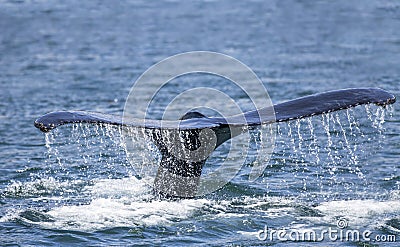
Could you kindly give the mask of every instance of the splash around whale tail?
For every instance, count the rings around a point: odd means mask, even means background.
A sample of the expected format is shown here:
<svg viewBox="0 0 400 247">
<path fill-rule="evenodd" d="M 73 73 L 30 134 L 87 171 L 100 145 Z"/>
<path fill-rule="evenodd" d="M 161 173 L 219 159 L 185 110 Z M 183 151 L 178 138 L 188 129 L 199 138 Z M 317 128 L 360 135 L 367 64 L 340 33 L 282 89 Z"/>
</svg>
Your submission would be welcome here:
<svg viewBox="0 0 400 247">
<path fill-rule="evenodd" d="M 190 112 L 181 117 L 180 120 L 172 121 L 129 119 L 124 119 L 120 116 L 86 111 L 59 111 L 46 114 L 35 120 L 34 125 L 42 131 L 47 132 L 64 124 L 79 123 L 106 124 L 145 129 L 147 134 L 159 149 L 162 155 L 161 163 L 154 184 L 154 190 L 161 195 L 171 197 L 195 197 L 203 165 L 214 149 L 231 138 L 242 133 L 243 127 L 255 127 L 259 125 L 294 120 L 345 109 L 365 104 L 375 104 L 384 106 L 395 103 L 396 99 L 394 95 L 384 90 L 377 88 L 351 88 L 320 93 L 299 98 L 267 107 L 224 118 L 220 117 L 207 117 L 197 112 Z M 200 158 L 180 158 L 191 156 L 186 153 L 203 147 L 199 145 L 204 129 L 217 138 L 207 144 L 210 148 L 203 152 Z M 171 135 L 180 135 L 176 143 L 171 143 Z M 178 151 L 184 155 L 176 155 L 176 146 L 186 146 Z"/>
</svg>

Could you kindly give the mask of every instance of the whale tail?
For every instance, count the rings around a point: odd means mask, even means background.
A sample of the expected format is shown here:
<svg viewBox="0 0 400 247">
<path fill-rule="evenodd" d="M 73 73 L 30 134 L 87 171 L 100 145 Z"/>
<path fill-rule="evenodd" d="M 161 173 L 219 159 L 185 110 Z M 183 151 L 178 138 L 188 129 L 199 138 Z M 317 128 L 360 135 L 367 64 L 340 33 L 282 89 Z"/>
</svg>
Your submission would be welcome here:
<svg viewBox="0 0 400 247">
<path fill-rule="evenodd" d="M 160 165 L 154 183 L 154 191 L 160 195 L 170 197 L 195 197 L 203 167 L 207 159 L 216 148 L 229 139 L 242 133 L 244 127 L 256 127 L 262 124 L 289 121 L 345 109 L 365 104 L 376 104 L 380 106 L 385 106 L 396 102 L 395 96 L 379 88 L 354 88 L 326 92 L 303 97 L 268 107 L 225 118 L 219 117 L 208 117 L 198 112 L 188 112 L 177 121 L 145 120 L 124 120 L 119 116 L 107 114 L 83 111 L 61 111 L 48 113 L 35 120 L 34 125 L 42 131 L 47 132 L 61 125 L 75 123 L 110 124 L 145 129 L 147 134 L 159 149 L 162 156 Z"/>
</svg>

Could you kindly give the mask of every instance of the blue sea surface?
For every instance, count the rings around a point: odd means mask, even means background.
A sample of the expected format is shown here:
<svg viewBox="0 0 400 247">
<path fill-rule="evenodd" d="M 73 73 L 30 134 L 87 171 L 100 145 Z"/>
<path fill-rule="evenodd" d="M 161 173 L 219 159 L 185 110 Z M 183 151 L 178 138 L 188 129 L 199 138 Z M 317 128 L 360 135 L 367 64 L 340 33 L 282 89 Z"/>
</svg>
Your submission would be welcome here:
<svg viewBox="0 0 400 247">
<path fill-rule="evenodd" d="M 211 1 L 92 1 L 0 0 L 0 246 L 118 246 L 122 245 L 173 246 L 398 246 L 400 242 L 400 118 L 398 103 L 386 108 L 370 105 L 276 125 L 277 134 L 274 151 L 270 157 L 251 149 L 247 155 L 235 149 L 232 164 L 247 156 L 240 173 L 220 190 L 194 199 L 162 200 L 153 195 L 151 186 L 137 176 L 136 166 L 157 163 L 159 158 L 150 147 L 140 144 L 134 157 L 128 156 L 121 142 L 121 130 L 111 126 L 92 126 L 81 124 L 63 126 L 45 135 L 32 125 L 36 118 L 48 112 L 62 110 L 86 110 L 122 115 L 126 98 L 135 80 L 152 65 L 172 55 L 196 50 L 220 52 L 236 58 L 251 68 L 262 81 L 274 103 L 329 90 L 357 87 L 379 87 L 400 96 L 400 2 L 395 0 L 375 1 Z M 179 78 L 165 87 L 158 99 L 159 105 L 167 105 L 176 93 L 191 87 L 214 87 L 229 94 L 234 100 L 247 104 L 242 92 L 221 78 L 204 74 Z M 319 241 L 281 239 L 270 230 L 282 230 L 296 234 L 312 231 L 325 237 Z M 370 232 L 370 239 L 333 239 L 320 233 L 327 230 Z M 230 145 L 222 145 L 207 162 L 205 171 L 211 171 L 224 161 Z M 265 163 L 267 168 L 257 180 L 249 182 L 248 175 L 257 162 Z M 252 132 L 253 140 L 269 134 L 268 129 L 261 128 Z M 155 106 L 152 118 L 162 117 L 162 108 Z M 202 97 L 206 100 L 225 105 L 223 99 Z"/>
</svg>

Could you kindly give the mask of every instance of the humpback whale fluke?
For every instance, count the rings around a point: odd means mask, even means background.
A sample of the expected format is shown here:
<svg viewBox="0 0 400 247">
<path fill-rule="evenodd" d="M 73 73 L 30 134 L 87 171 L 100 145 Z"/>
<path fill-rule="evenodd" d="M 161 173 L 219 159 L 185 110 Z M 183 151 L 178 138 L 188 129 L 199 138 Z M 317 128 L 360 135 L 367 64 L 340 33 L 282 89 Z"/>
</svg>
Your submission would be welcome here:
<svg viewBox="0 0 400 247">
<path fill-rule="evenodd" d="M 35 120 L 34 125 L 42 131 L 47 132 L 61 125 L 75 123 L 107 124 L 125 126 L 145 129 L 147 134 L 159 149 L 162 155 L 161 162 L 154 184 L 154 189 L 158 194 L 167 196 L 188 197 L 195 196 L 203 165 L 213 150 L 226 141 L 233 137 L 242 133 L 244 127 L 255 127 L 259 125 L 294 120 L 345 109 L 365 104 L 373 104 L 384 106 L 395 103 L 396 99 L 394 95 L 378 88 L 352 88 L 321 93 L 299 98 L 264 108 L 225 118 L 219 117 L 209 117 L 197 112 L 188 112 L 178 120 L 174 121 L 124 119 L 120 116 L 86 111 L 61 111 L 48 113 Z M 198 147 L 200 137 L 203 130 L 211 131 L 217 137 L 209 152 L 200 159 L 181 159 L 173 155 L 175 148 L 171 146 L 169 133 L 179 132 L 177 133 L 187 132 L 186 136 L 181 134 L 181 144 Z M 264 116 L 266 112 L 274 112 L 276 115 L 270 114 Z M 179 177 L 179 181 L 175 180 Z"/>
</svg>

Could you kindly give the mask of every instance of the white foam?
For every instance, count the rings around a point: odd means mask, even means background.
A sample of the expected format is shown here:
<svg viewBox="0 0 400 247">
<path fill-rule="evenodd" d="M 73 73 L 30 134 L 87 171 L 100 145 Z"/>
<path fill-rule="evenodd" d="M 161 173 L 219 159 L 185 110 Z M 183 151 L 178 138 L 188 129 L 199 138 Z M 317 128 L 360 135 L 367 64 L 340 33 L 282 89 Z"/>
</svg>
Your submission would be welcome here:
<svg viewBox="0 0 400 247">
<path fill-rule="evenodd" d="M 323 226 L 328 225 L 336 226 L 338 220 L 343 218 L 347 220 L 349 230 L 352 229 L 366 228 L 372 230 L 383 226 L 393 232 L 400 232 L 399 230 L 390 226 L 384 224 L 386 220 L 393 218 L 393 215 L 400 215 L 400 201 L 398 200 L 381 201 L 373 200 L 356 200 L 336 201 L 324 202 L 314 208 L 319 211 L 322 216 L 304 217 L 299 217 L 298 220 L 303 219 L 305 222 L 298 221 L 287 226 L 282 226 L 282 229 L 287 228 L 291 230 L 295 229 L 299 232 L 305 232 L 315 230 L 319 228 L 326 230 Z M 282 206 L 273 210 L 268 209 L 265 211 L 265 215 L 260 214 L 260 216 L 266 216 L 270 219 L 274 219 L 274 213 L 283 214 L 290 214 L 293 209 L 285 203 L 292 203 L 289 201 L 285 201 Z M 245 237 L 252 237 L 257 236 L 257 231 L 237 231 L 237 233 Z M 245 208 L 256 208 L 268 202 L 260 201 L 257 203 L 251 203 L 245 206 Z"/>
<path fill-rule="evenodd" d="M 46 213 L 52 218 L 53 222 L 41 222 L 40 225 L 45 228 L 75 230 L 96 230 L 114 227 L 128 227 L 162 225 L 168 224 L 177 219 L 181 220 L 187 218 L 209 201 L 203 199 L 196 199 L 173 201 L 151 199 L 150 188 L 140 181 L 135 178 L 125 178 L 123 179 L 113 179 L 99 180 L 92 186 L 88 186 L 86 190 L 93 199 L 87 205 L 66 205 L 55 208 Z"/>
<path fill-rule="evenodd" d="M 87 186 L 84 190 L 92 199 L 87 205 L 66 205 L 55 208 L 46 213 L 54 222 L 39 222 L 43 228 L 74 230 L 83 230 L 87 231 L 111 228 L 114 227 L 128 227 L 143 226 L 168 225 L 191 217 L 195 212 L 202 211 L 206 208 L 215 213 L 210 213 L 209 218 L 229 218 L 248 217 L 250 212 L 237 212 L 236 208 L 245 208 L 251 210 L 264 211 L 262 216 L 275 217 L 280 213 L 276 211 L 287 211 L 291 202 L 285 199 L 272 197 L 261 198 L 254 198 L 248 197 L 229 200 L 211 201 L 207 199 L 187 199 L 174 201 L 164 200 L 156 200 L 152 195 L 151 188 L 142 181 L 133 177 L 131 178 L 98 180 L 91 186 Z M 266 210 L 263 208 L 273 205 L 283 205 L 281 209 L 273 208 Z"/>
<path fill-rule="evenodd" d="M 113 198 L 119 198 L 124 197 L 131 198 L 141 196 L 150 195 L 151 187 L 143 179 L 139 180 L 134 177 L 128 177 L 130 178 L 114 179 L 104 179 L 96 180 L 94 184 L 85 188 L 85 191 L 89 193 L 94 197 Z"/>
<path fill-rule="evenodd" d="M 184 219 L 188 217 L 197 209 L 201 208 L 204 203 L 204 200 L 161 201 L 142 201 L 132 202 L 122 201 L 119 199 L 100 198 L 92 200 L 89 205 L 64 206 L 50 210 L 47 214 L 51 216 L 54 222 L 43 222 L 41 225 L 49 228 L 83 230 L 95 230 L 113 227 L 132 227 L 140 225 L 148 226 L 169 224 L 172 220 L 179 219 Z"/>
<path fill-rule="evenodd" d="M 264 197 L 260 198 L 248 197 L 243 197 L 226 200 L 213 201 L 205 199 L 192 199 L 172 201 L 164 200 L 158 200 L 152 195 L 151 187 L 146 183 L 133 177 L 118 179 L 104 179 L 94 180 L 92 185 L 82 188 L 82 194 L 76 197 L 84 199 L 85 204 L 56 206 L 47 212 L 43 212 L 51 221 L 32 222 L 20 216 L 21 210 L 10 210 L 0 219 L 1 223 L 19 218 L 32 224 L 38 224 L 44 228 L 88 231 L 118 227 L 125 227 L 166 225 L 192 217 L 196 212 L 203 211 L 209 212 L 208 219 L 219 218 L 236 218 L 253 216 L 255 211 L 259 217 L 265 217 L 272 219 L 293 214 L 298 204 L 295 200 L 291 200 L 279 197 Z M 391 199 L 387 201 L 365 200 L 355 200 L 323 202 L 315 208 L 323 216 L 311 217 L 300 217 L 315 225 L 319 223 L 334 225 L 339 217 L 345 217 L 349 223 L 349 227 L 370 226 L 378 227 L 385 222 L 386 218 L 400 213 L 399 191 L 394 191 Z M 45 191 L 64 190 L 73 189 L 72 185 L 82 183 L 81 181 L 60 182 L 54 179 L 50 178 L 25 183 L 15 182 L 7 187 L 7 193 L 35 196 L 32 200 L 45 201 L 62 201 L 60 197 L 37 197 Z M 308 227 L 304 225 L 296 227 Z"/>
<path fill-rule="evenodd" d="M 241 235 L 250 239 L 250 238 L 253 239 L 257 239 L 258 233 L 258 231 L 253 232 L 241 231 L 237 231 L 237 233 Z"/>
<path fill-rule="evenodd" d="M 65 192 L 69 192 L 71 187 L 80 184 L 84 182 L 82 180 L 68 181 L 61 182 L 51 177 L 47 178 L 37 179 L 33 181 L 26 182 L 14 181 L 9 185 L 6 188 L 4 192 L 7 194 L 18 196 L 25 196 L 27 197 L 32 196 L 36 196 L 40 194 L 49 193 L 59 190 L 63 190 Z"/>
<path fill-rule="evenodd" d="M 327 223 L 336 224 L 336 222 L 339 217 L 343 217 L 348 220 L 349 226 L 356 227 L 369 226 L 373 226 L 377 227 L 383 224 L 386 219 L 387 215 L 392 214 L 396 214 L 400 213 L 400 201 L 398 200 L 381 201 L 373 200 L 346 200 L 344 201 L 334 201 L 321 203 L 321 204 L 315 208 L 320 211 L 325 216 L 317 219 Z"/>
<path fill-rule="evenodd" d="M 222 218 L 226 219 L 233 218 L 243 218 L 254 217 L 254 212 L 257 212 L 257 217 L 261 217 L 273 219 L 288 215 L 295 210 L 293 207 L 295 205 L 295 201 L 289 199 L 278 197 L 274 197 L 266 196 L 268 197 L 256 198 L 247 196 L 245 197 L 236 198 L 229 200 L 221 200 L 207 203 L 208 210 L 215 213 L 208 217 L 214 219 L 218 218 Z"/>
</svg>

